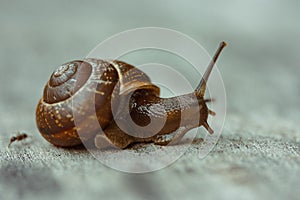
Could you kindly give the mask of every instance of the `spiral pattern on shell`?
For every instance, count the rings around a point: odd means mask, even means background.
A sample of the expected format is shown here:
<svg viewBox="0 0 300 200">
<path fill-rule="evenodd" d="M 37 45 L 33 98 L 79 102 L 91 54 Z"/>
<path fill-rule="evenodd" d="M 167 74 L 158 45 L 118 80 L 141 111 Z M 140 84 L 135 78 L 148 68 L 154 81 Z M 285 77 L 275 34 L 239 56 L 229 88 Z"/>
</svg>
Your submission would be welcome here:
<svg viewBox="0 0 300 200">
<path fill-rule="evenodd" d="M 39 101 L 36 110 L 36 121 L 38 129 L 44 138 L 51 143 L 57 146 L 67 147 L 79 145 L 83 142 L 88 140 L 100 132 L 99 127 L 90 125 L 96 110 L 97 119 L 101 129 L 104 130 L 112 120 L 111 101 L 113 95 L 125 95 L 139 88 L 149 89 L 154 91 L 159 96 L 159 88 L 152 84 L 148 76 L 133 66 L 120 61 L 108 61 L 96 59 L 85 59 L 83 60 L 77 60 L 63 64 L 53 72 L 44 89 L 43 96 Z M 78 134 L 79 128 L 85 130 L 86 135 Z M 76 126 L 74 120 L 74 112 L 76 112 Z M 75 94 L 78 100 L 74 103 Z"/>
</svg>

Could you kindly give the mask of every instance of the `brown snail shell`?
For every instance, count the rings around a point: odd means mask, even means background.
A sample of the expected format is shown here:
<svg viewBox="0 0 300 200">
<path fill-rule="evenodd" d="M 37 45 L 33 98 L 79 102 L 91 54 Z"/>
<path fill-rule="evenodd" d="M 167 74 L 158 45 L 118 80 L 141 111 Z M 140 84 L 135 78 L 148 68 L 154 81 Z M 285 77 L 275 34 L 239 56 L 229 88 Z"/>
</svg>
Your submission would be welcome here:
<svg viewBox="0 0 300 200">
<path fill-rule="evenodd" d="M 148 76 L 133 66 L 120 61 L 107 61 L 95 59 L 87 59 L 85 60 L 78 60 L 70 62 L 64 64 L 54 71 L 44 89 L 43 98 L 41 98 L 37 106 L 36 113 L 36 120 L 39 131 L 46 140 L 55 145 L 64 147 L 73 146 L 80 144 L 84 141 L 88 140 L 98 132 L 97 127 L 88 127 L 89 121 L 88 115 L 94 112 L 91 102 L 94 97 L 95 109 L 97 113 L 98 121 L 102 129 L 105 129 L 112 119 L 111 106 L 111 97 L 113 91 L 120 78 L 120 85 L 122 85 L 119 90 L 120 95 L 128 93 L 137 88 L 143 88 L 148 90 L 152 90 L 159 96 L 159 88 L 151 83 Z M 87 128 L 87 135 L 79 138 L 74 121 L 73 114 L 74 110 L 85 113 L 85 118 L 81 122 L 87 125 L 82 127 Z M 90 88 L 90 96 L 86 96 L 82 98 L 83 102 L 79 105 L 72 104 L 73 95 L 87 95 Z"/>
</svg>

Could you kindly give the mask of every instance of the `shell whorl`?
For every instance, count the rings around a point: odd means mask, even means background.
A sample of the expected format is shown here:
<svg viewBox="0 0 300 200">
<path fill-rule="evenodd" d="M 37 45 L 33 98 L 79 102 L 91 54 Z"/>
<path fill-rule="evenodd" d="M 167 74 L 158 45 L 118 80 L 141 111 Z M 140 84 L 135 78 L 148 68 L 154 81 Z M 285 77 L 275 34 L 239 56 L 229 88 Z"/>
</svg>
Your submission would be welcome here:
<svg viewBox="0 0 300 200">
<path fill-rule="evenodd" d="M 36 115 L 36 120 L 38 128 L 43 137 L 51 143 L 58 146 L 74 146 L 82 143 L 82 140 L 88 140 L 98 131 L 99 127 L 95 127 L 89 126 L 91 120 L 94 120 L 88 116 L 95 115 L 95 110 L 100 127 L 105 128 L 109 123 L 112 117 L 110 110 L 110 100 L 113 90 L 118 79 L 117 74 L 112 65 L 105 61 L 93 59 L 86 59 L 84 60 L 77 60 L 64 64 L 54 71 L 45 87 L 43 98 L 41 98 L 37 106 Z M 86 135 L 78 135 L 78 126 L 83 129 L 86 129 Z M 76 126 L 74 117 L 76 113 Z"/>
<path fill-rule="evenodd" d="M 89 63 L 81 61 L 71 61 L 73 62 L 66 63 L 62 65 L 54 71 L 44 89 L 43 99 L 47 103 L 57 103 L 65 100 L 70 97 L 78 91 L 86 82 L 91 75 L 92 71 L 92 67 Z"/>
<path fill-rule="evenodd" d="M 51 143 L 58 146 L 74 146 L 90 139 L 100 131 L 99 128 L 103 130 L 107 127 L 112 120 L 112 116 L 111 101 L 113 95 L 118 98 L 114 98 L 120 100 L 117 96 L 129 94 L 138 89 L 148 89 L 153 91 L 159 96 L 159 88 L 151 83 L 149 77 L 144 73 L 133 66 L 120 61 L 107 61 L 95 59 L 85 59 L 83 60 L 78 60 L 66 63 L 56 69 L 52 74 L 44 89 L 44 93 L 37 106 L 36 113 L 36 122 L 39 130 L 43 137 Z M 85 135 L 78 134 L 79 128 L 84 130 Z M 94 126 L 95 113 L 98 126 Z M 122 106 L 121 101 L 116 105 Z M 76 115 L 76 120 L 73 119 Z"/>
</svg>

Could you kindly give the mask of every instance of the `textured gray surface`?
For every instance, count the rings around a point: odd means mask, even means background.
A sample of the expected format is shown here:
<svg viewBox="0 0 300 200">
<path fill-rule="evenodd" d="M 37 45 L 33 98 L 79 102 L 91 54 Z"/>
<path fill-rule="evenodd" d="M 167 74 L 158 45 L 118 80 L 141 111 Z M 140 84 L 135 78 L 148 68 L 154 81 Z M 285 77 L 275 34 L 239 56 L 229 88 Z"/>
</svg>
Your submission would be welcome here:
<svg viewBox="0 0 300 200">
<path fill-rule="evenodd" d="M 265 198 L 284 199 L 298 199 L 300 183 L 300 131 L 298 126 L 300 113 L 299 104 L 300 95 L 299 90 L 299 56 L 300 49 L 299 40 L 300 28 L 298 24 L 299 14 L 299 1 L 284 2 L 277 0 L 271 2 L 252 1 L 207 3 L 194 1 L 160 3 L 155 1 L 144 3 L 138 1 L 114 2 L 109 3 L 92 1 L 84 4 L 79 1 L 53 1 L 45 3 L 32 0 L 25 2 L 15 2 L 1 1 L 0 12 L 0 135 L 0 199 L 65 199 L 98 198 L 117 199 L 183 199 L 207 198 L 222 199 L 261 199 Z M 34 116 L 35 105 L 41 95 L 43 86 L 54 68 L 60 64 L 70 60 L 84 57 L 94 46 L 111 35 L 124 30 L 142 26 L 160 26 L 175 29 L 191 36 L 201 43 L 210 53 L 214 51 L 217 43 L 222 40 L 228 41 L 229 46 L 222 56 L 219 65 L 225 83 L 228 101 L 228 110 L 224 130 L 218 143 L 210 154 L 204 159 L 198 159 L 198 144 L 193 144 L 184 155 L 172 165 L 157 172 L 139 175 L 121 173 L 104 166 L 83 149 L 59 149 L 48 144 L 39 135 L 35 127 Z M 15 134 L 19 131 L 25 131 L 31 135 L 31 139 L 15 144 L 9 151 L 6 147 L 10 136 Z"/>
</svg>

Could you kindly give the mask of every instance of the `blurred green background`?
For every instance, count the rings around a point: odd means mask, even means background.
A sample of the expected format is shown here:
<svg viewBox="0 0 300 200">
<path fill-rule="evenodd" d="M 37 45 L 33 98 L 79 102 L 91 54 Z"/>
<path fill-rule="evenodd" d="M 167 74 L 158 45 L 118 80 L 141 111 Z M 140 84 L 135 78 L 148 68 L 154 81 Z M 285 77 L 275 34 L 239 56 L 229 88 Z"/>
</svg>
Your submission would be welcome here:
<svg viewBox="0 0 300 200">
<path fill-rule="evenodd" d="M 268 1 L 193 1 L 189 0 L 180 2 L 170 1 L 90 1 L 86 2 L 78 1 L 2 1 L 0 8 L 0 62 L 0 129 L 1 133 L 21 129 L 35 131 L 34 118 L 35 104 L 41 96 L 43 86 L 54 69 L 61 64 L 68 61 L 85 57 L 97 44 L 114 34 L 132 28 L 151 26 L 170 28 L 187 34 L 203 45 L 211 55 L 220 41 L 225 40 L 229 45 L 222 57 L 219 65 L 225 84 L 228 100 L 228 113 L 236 112 L 242 115 L 247 115 L 251 112 L 258 112 L 263 109 L 271 109 L 292 120 L 296 118 L 299 113 L 299 68 L 299 41 L 300 29 L 298 24 L 300 4 L 297 0 L 284 2 L 278 0 Z M 294 116 L 290 109 L 298 111 Z"/>
<path fill-rule="evenodd" d="M 299 23 L 300 15 L 300 1 L 294 0 L 285 1 L 277 0 L 219 1 L 215 0 L 207 1 L 188 0 L 184 1 L 174 1 L 170 0 L 160 1 L 155 0 L 149 1 L 132 0 L 124 1 L 95 1 L 63 0 L 41 1 L 36 0 L 20 1 L 0 0 L 0 135 L 5 136 L 23 129 L 39 137 L 35 125 L 35 107 L 38 100 L 41 96 L 44 85 L 55 68 L 61 64 L 71 60 L 85 57 L 98 43 L 115 34 L 128 29 L 151 26 L 163 27 L 177 30 L 190 36 L 203 45 L 211 55 L 221 40 L 227 41 L 228 45 L 222 56 L 218 65 L 225 84 L 228 104 L 225 132 L 235 134 L 234 130 L 241 130 L 251 133 L 254 139 L 256 134 L 267 136 L 280 132 L 280 137 L 289 137 L 296 141 L 299 148 L 299 130 L 298 126 L 300 113 L 299 101 L 300 97 L 300 63 L 299 59 L 300 45 L 300 27 Z M 285 134 L 289 129 L 292 135 Z"/>
</svg>

